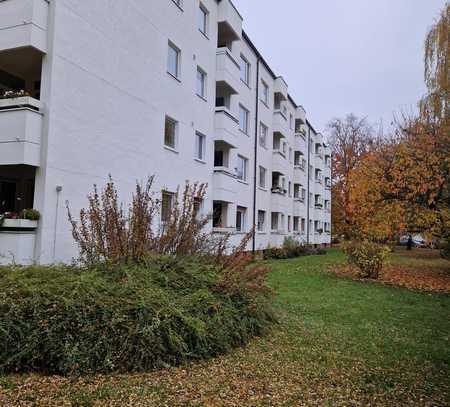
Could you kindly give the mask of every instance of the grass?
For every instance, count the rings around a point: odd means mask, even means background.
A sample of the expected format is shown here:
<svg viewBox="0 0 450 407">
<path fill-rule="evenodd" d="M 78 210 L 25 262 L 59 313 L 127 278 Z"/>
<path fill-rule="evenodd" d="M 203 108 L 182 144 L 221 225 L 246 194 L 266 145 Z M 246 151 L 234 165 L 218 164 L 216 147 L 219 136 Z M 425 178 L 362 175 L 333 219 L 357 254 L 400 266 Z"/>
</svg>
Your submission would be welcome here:
<svg viewBox="0 0 450 407">
<path fill-rule="evenodd" d="M 13 406 L 223 406 L 370 406 L 444 406 L 450 403 L 450 295 L 427 293 L 374 283 L 364 283 L 340 278 L 326 271 L 329 266 L 343 262 L 343 254 L 336 250 L 331 250 L 328 255 L 273 262 L 273 272 L 270 277 L 270 283 L 277 293 L 276 306 L 279 316 L 279 323 L 268 336 L 254 341 L 248 346 L 221 357 L 196 364 L 139 375 L 118 375 L 87 377 L 79 379 L 30 375 L 24 376 L 7 376 L 0 379 L 0 405 Z M 404 254 L 398 253 L 391 258 L 391 263 L 417 262 Z M 420 267 L 434 267 L 438 259 L 420 257 Z"/>
</svg>

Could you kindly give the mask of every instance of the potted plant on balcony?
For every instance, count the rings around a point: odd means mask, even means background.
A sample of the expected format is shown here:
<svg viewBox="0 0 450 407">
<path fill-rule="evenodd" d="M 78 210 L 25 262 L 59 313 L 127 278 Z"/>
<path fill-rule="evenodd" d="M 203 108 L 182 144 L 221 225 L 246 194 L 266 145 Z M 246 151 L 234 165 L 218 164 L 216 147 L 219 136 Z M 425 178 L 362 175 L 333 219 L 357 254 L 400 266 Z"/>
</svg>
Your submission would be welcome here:
<svg viewBox="0 0 450 407">
<path fill-rule="evenodd" d="M 12 212 L 7 212 L 1 215 L 0 216 L 0 227 L 10 229 L 36 229 L 40 218 L 40 214 L 37 210 L 31 209 L 25 209 L 19 214 Z"/>
</svg>

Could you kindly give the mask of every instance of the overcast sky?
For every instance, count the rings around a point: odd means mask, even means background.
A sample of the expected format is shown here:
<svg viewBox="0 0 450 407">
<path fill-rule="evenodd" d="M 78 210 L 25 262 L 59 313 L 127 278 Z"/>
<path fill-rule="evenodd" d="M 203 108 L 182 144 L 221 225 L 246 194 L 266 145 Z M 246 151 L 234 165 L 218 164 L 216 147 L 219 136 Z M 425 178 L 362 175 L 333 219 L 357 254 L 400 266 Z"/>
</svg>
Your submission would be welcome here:
<svg viewBox="0 0 450 407">
<path fill-rule="evenodd" d="M 424 91 L 423 78 L 423 49 L 426 32 L 445 4 L 445 0 L 232 0 L 244 18 L 244 29 L 278 76 L 282 74 L 289 86 L 289 91 L 294 100 L 305 107 L 310 121 L 318 131 L 323 131 L 328 121 L 334 117 L 340 117 L 352 112 L 358 115 L 367 116 L 372 121 L 382 120 L 386 127 L 391 123 L 394 111 L 414 108 Z"/>
</svg>

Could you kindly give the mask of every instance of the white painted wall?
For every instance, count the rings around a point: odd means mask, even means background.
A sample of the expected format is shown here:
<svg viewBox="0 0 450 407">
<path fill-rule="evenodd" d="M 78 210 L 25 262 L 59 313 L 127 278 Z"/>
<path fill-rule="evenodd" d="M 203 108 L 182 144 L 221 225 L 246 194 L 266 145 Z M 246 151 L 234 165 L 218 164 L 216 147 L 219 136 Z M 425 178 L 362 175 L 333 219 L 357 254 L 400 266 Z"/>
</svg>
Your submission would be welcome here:
<svg viewBox="0 0 450 407">
<path fill-rule="evenodd" d="M 116 182 L 123 200 L 129 199 L 137 180 L 142 181 L 150 175 L 156 175 L 155 190 L 167 189 L 173 191 L 187 180 L 205 182 L 211 186 L 204 210 L 211 211 L 213 199 L 221 199 L 227 188 L 235 198 L 229 212 L 233 226 L 237 206 L 246 208 L 246 226 L 249 231 L 253 222 L 253 201 L 255 121 L 257 87 L 262 92 L 261 80 L 257 82 L 256 71 L 258 56 L 252 46 L 245 40 L 234 41 L 230 53 L 239 62 L 242 54 L 251 64 L 250 85 L 241 81 L 229 60 L 217 56 L 218 22 L 228 21 L 231 28 L 240 34 L 242 19 L 229 1 L 201 0 L 209 12 L 207 37 L 197 29 L 199 1 L 185 0 L 181 9 L 171 0 L 113 2 L 105 0 L 80 1 L 76 0 L 59 0 L 49 2 L 48 35 L 43 63 L 41 98 L 43 118 L 40 162 L 36 177 L 35 207 L 42 215 L 37 235 L 35 251 L 37 261 L 43 263 L 67 261 L 78 253 L 72 239 L 65 204 L 67 200 L 74 214 L 87 205 L 86 195 L 92 190 L 92 184 L 104 185 L 110 173 Z M 307 145 L 289 126 L 289 116 L 304 118 L 304 112 L 290 100 L 286 100 L 287 151 L 292 148 L 292 155 L 284 160 L 287 188 L 290 181 L 292 197 L 271 194 L 273 160 L 272 141 L 274 126 L 274 91 L 288 93 L 287 83 L 276 77 L 264 63 L 260 63 L 260 77 L 269 87 L 270 96 L 268 106 L 259 101 L 258 134 L 261 121 L 268 127 L 267 148 L 258 145 L 257 170 L 260 164 L 267 169 L 266 189 L 257 188 L 256 210 L 266 210 L 266 230 L 257 234 L 256 247 L 260 249 L 281 244 L 287 235 L 293 235 L 287 228 L 288 215 L 307 217 L 307 204 L 293 203 L 293 182 L 306 182 L 306 176 L 294 168 L 294 150 L 301 149 L 307 157 Z M 219 132 L 226 132 L 235 145 L 231 153 L 231 169 L 235 167 L 238 154 L 249 159 L 247 182 L 214 175 L 214 141 Z M 250 113 L 248 135 L 236 130 L 236 123 L 218 118 L 215 112 L 216 79 L 229 81 L 239 93 L 231 97 L 230 113 L 238 119 L 238 107 L 241 103 Z M 179 122 L 178 146 L 175 152 L 163 147 L 164 123 L 166 114 Z M 167 53 L 169 40 L 181 50 L 181 80 L 176 80 L 167 73 Z M 207 136 L 207 153 L 205 163 L 194 159 L 195 137 L 196 130 Z M 207 73 L 207 100 L 196 96 L 196 80 L 197 66 Z M 283 210 L 285 234 L 271 234 L 271 214 L 272 210 Z M 311 208 L 311 219 L 327 219 L 328 214 Z M 328 243 L 329 239 L 311 234 L 310 243 Z M 0 24 L 4 19 L 4 9 L 0 3 Z M 314 166 L 324 165 L 311 156 Z M 233 240 L 237 244 L 243 235 L 237 234 Z M 15 0 L 7 2 L 21 4 L 24 0 Z M 312 190 L 317 191 L 319 187 L 312 182 Z"/>
</svg>

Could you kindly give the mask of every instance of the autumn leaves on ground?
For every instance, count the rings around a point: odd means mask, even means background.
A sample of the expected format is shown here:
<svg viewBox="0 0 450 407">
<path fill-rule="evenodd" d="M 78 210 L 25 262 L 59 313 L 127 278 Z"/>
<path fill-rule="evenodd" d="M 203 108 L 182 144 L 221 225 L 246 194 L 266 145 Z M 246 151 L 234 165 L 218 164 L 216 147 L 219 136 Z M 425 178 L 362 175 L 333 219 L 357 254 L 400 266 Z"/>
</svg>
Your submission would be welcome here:
<svg viewBox="0 0 450 407">
<path fill-rule="evenodd" d="M 295 406 L 307 405 L 328 406 L 371 405 L 394 406 L 447 406 L 450 399 L 450 296 L 445 293 L 408 289 L 377 283 L 360 282 L 338 276 L 328 271 L 344 262 L 344 255 L 334 248 L 325 256 L 302 257 L 297 259 L 273 262 L 269 281 L 277 294 L 275 300 L 279 321 L 270 334 L 224 356 L 200 363 L 144 374 L 85 377 L 79 379 L 30 375 L 0 377 L 0 405 L 11 406 Z M 402 279 L 415 265 L 434 276 L 449 275 L 450 262 L 441 260 L 428 252 L 417 249 L 411 254 L 399 251 L 390 256 L 389 267 L 404 271 Z"/>
</svg>

